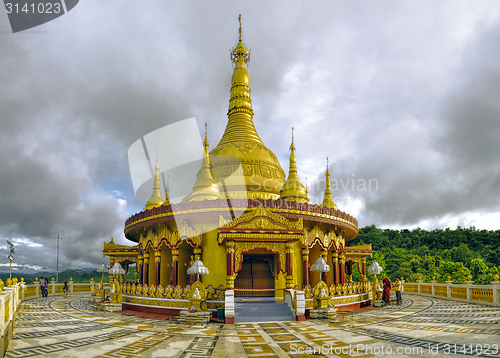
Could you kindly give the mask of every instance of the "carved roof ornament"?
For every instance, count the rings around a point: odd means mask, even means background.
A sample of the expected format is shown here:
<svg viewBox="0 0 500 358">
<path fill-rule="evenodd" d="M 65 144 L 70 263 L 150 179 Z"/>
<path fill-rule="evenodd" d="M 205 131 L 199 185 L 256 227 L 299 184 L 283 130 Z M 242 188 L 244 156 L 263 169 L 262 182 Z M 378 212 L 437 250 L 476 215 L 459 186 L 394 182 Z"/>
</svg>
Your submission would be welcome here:
<svg viewBox="0 0 500 358">
<path fill-rule="evenodd" d="M 276 237 L 284 240 L 297 239 L 302 236 L 303 226 L 303 220 L 301 217 L 296 221 L 292 221 L 280 215 L 274 213 L 262 205 L 256 209 L 248 213 L 242 215 L 231 221 L 227 221 L 221 216 L 219 219 L 220 224 L 218 240 L 220 244 L 229 234 L 241 232 L 242 238 L 247 233 L 259 238 L 258 232 L 263 235 L 267 235 L 268 239 Z"/>
<path fill-rule="evenodd" d="M 258 208 L 240 216 L 224 225 L 221 229 L 252 228 L 286 230 L 303 230 L 303 222 L 302 218 L 294 222 L 280 215 L 273 213 L 271 210 L 267 209 L 261 204 Z"/>
<path fill-rule="evenodd" d="M 106 243 L 105 241 L 104 246 L 104 250 L 111 250 L 128 249 L 133 249 L 137 248 L 137 245 L 135 246 L 121 245 L 115 244 L 113 238 L 111 238 L 110 242 Z"/>
<path fill-rule="evenodd" d="M 343 239 L 342 232 L 339 236 L 335 234 L 334 230 L 332 230 L 327 233 L 322 229 L 319 223 L 315 223 L 317 224 L 309 231 L 306 229 L 304 229 L 304 235 L 301 240 L 302 244 L 307 247 L 312 248 L 317 240 L 319 241 L 321 246 L 325 249 L 329 249 L 334 242 L 335 244 L 335 248 L 339 249 L 340 245 L 342 245 Z"/>
</svg>

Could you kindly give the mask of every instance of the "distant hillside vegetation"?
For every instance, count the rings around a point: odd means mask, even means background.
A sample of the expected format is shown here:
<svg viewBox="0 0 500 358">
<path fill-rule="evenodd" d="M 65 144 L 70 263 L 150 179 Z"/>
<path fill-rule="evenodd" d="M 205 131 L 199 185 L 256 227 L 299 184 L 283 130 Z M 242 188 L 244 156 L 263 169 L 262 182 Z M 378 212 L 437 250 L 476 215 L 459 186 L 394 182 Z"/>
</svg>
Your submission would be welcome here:
<svg viewBox="0 0 500 358">
<path fill-rule="evenodd" d="M 354 246 L 361 240 L 365 243 L 371 243 L 376 260 L 385 270 L 379 277 L 389 277 L 391 281 L 398 277 L 404 277 L 405 281 L 417 282 L 419 276 L 424 282 L 429 282 L 434 276 L 438 282 L 445 282 L 449 275 L 455 283 L 464 283 L 470 274 L 475 284 L 489 284 L 500 268 L 500 230 L 495 231 L 477 230 L 474 226 L 467 229 L 459 227 L 454 230 L 448 228 L 443 230 L 439 229 L 428 231 L 419 228 L 412 230 L 402 230 L 380 229 L 372 225 L 360 229 L 358 236 L 355 240 L 348 242 L 346 246 Z M 374 259 L 367 258 L 367 268 Z"/>
</svg>

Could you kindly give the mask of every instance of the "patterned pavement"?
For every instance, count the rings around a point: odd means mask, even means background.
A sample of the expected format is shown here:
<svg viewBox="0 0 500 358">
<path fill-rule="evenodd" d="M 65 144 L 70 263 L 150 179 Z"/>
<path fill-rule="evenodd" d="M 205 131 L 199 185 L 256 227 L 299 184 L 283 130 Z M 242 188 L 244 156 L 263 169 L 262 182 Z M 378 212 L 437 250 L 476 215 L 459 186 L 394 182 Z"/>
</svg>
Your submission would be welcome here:
<svg viewBox="0 0 500 358">
<path fill-rule="evenodd" d="M 135 317 L 113 313 L 93 311 L 89 303 L 89 296 L 52 296 L 28 300 L 22 303 L 15 325 L 15 334 L 6 353 L 6 357 L 183 357 L 343 357 L 453 357 L 457 356 L 500 357 L 500 308 L 455 302 L 406 294 L 402 306 L 389 306 L 361 312 L 332 323 L 322 320 L 308 320 L 304 322 L 281 322 L 239 323 L 232 325 L 210 323 L 204 326 L 188 326 L 157 319 Z"/>
</svg>

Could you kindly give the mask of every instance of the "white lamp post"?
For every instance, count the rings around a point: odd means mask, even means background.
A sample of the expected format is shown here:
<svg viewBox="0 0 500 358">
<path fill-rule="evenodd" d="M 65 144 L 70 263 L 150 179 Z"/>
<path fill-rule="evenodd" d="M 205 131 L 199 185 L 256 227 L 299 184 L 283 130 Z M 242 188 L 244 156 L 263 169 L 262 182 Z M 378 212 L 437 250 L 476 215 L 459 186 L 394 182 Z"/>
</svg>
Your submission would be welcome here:
<svg viewBox="0 0 500 358">
<path fill-rule="evenodd" d="M 187 270 L 187 274 L 192 275 L 197 275 L 197 281 L 199 281 L 199 276 L 201 275 L 205 275 L 209 274 L 209 270 L 206 268 L 201 260 L 196 260 Z"/>
<path fill-rule="evenodd" d="M 102 279 L 104 279 L 104 273 L 108 273 L 109 271 L 109 270 L 105 264 L 103 263 L 97 270 L 97 272 L 101 272 L 102 274 Z"/>
<path fill-rule="evenodd" d="M 313 271 L 320 272 L 320 282 L 321 280 L 321 273 L 330 271 L 330 268 L 326 262 L 322 257 L 319 257 L 316 261 L 311 267 L 310 270 Z"/>
<path fill-rule="evenodd" d="M 383 270 L 383 268 L 374 260 L 368 270 L 369 273 L 374 275 L 373 294 L 372 305 L 375 306 L 375 301 L 377 293 L 378 285 L 377 274 L 380 274 Z"/>
</svg>

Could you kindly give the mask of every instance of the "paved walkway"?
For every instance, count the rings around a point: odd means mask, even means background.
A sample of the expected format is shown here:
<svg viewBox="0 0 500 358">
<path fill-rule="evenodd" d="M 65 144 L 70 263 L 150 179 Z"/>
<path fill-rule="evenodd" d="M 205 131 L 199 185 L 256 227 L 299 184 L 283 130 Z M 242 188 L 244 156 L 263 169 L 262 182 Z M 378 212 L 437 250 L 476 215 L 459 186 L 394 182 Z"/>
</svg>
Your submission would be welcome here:
<svg viewBox="0 0 500 358">
<path fill-rule="evenodd" d="M 211 323 L 203 327 L 185 326 L 156 319 L 127 316 L 115 313 L 94 312 L 88 305 L 88 298 L 75 296 L 67 298 L 56 296 L 27 300 L 21 306 L 15 328 L 15 335 L 6 353 L 7 357 L 228 357 L 376 357 L 442 357 L 471 355 L 481 357 L 500 357 L 500 309 L 487 306 L 460 303 L 405 294 L 403 305 L 385 307 L 357 313 L 343 321 L 332 323 L 320 320 L 309 320 L 301 322 L 245 323 L 230 325 Z M 322 354 L 317 353 L 323 345 Z"/>
</svg>

